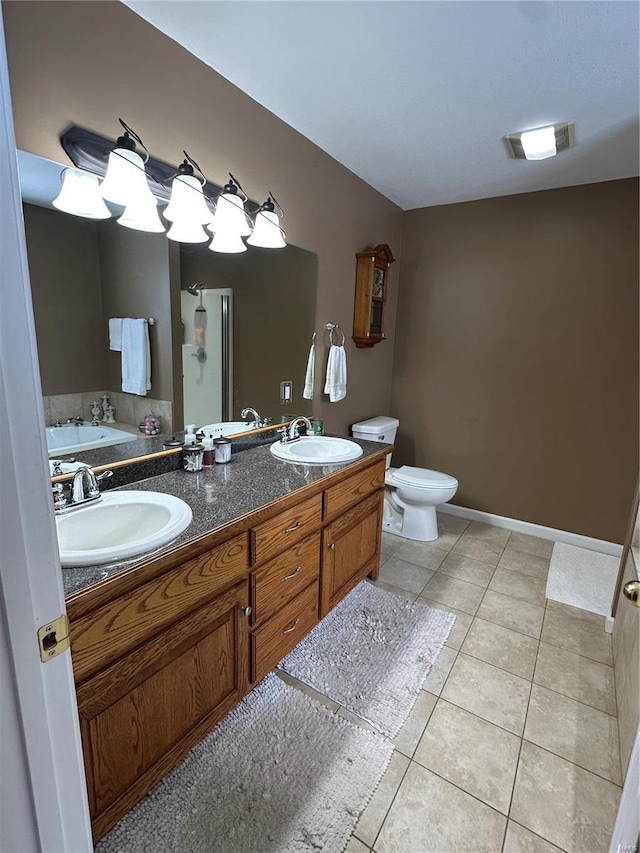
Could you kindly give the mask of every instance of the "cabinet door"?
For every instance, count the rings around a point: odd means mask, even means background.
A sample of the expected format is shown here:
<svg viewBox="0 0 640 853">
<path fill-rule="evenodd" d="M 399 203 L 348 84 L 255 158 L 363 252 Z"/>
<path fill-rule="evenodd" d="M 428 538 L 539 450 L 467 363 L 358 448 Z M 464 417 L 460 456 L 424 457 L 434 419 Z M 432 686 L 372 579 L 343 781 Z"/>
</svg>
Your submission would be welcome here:
<svg viewBox="0 0 640 853">
<path fill-rule="evenodd" d="M 242 698 L 248 687 L 248 617 L 241 611 L 248 603 L 247 582 L 238 584 L 197 610 L 184 617 L 98 674 L 79 685 L 77 690 L 91 810 L 95 839 L 100 838 L 136 803 Z"/>
<path fill-rule="evenodd" d="M 376 571 L 379 564 L 382 517 L 383 491 L 378 491 L 326 527 L 323 532 L 323 553 L 321 573 L 321 617 L 325 616 L 357 583 L 369 574 Z"/>
</svg>

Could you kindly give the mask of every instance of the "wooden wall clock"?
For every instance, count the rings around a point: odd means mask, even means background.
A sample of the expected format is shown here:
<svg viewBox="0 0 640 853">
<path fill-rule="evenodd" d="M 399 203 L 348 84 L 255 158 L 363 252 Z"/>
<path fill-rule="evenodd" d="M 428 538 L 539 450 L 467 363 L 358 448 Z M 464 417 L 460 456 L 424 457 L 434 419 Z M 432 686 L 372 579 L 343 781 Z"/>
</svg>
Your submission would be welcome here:
<svg viewBox="0 0 640 853">
<path fill-rule="evenodd" d="M 388 269 L 394 260 L 390 247 L 386 244 L 379 244 L 371 251 L 357 254 L 353 339 L 357 347 L 371 347 L 387 338 L 384 332 L 385 310 L 388 288 Z"/>
</svg>

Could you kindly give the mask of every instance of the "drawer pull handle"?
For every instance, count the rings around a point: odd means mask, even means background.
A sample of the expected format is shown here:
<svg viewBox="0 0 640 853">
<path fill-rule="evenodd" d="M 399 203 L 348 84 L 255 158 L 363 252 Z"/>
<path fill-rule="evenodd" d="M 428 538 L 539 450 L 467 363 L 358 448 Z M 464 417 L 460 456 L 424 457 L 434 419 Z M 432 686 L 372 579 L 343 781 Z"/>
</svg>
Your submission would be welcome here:
<svg viewBox="0 0 640 853">
<path fill-rule="evenodd" d="M 287 533 L 292 532 L 296 530 L 301 526 L 302 522 L 303 521 L 299 520 L 291 527 L 283 529 L 283 533 Z"/>
<path fill-rule="evenodd" d="M 241 608 L 241 612 L 242 612 L 244 616 L 250 616 L 252 613 L 252 607 L 248 605 Z"/>
<path fill-rule="evenodd" d="M 329 550 L 330 550 L 334 551 L 336 547 L 335 543 L 330 543 L 328 546 Z"/>
<path fill-rule="evenodd" d="M 301 571 L 301 566 L 298 566 L 293 572 L 281 578 L 281 581 L 285 581 L 294 577 Z"/>
<path fill-rule="evenodd" d="M 283 636 L 288 634 L 292 632 L 301 619 L 297 618 L 289 628 L 283 630 L 282 633 Z"/>
</svg>

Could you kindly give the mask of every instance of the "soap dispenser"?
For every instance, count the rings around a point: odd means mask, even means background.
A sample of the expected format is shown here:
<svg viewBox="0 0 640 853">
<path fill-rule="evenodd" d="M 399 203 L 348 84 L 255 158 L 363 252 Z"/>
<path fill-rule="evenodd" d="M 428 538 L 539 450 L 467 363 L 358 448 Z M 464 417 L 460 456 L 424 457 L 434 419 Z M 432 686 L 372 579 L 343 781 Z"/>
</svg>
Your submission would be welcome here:
<svg viewBox="0 0 640 853">
<path fill-rule="evenodd" d="M 190 424 L 185 427 L 186 430 L 184 438 L 184 445 L 188 446 L 196 444 L 195 424 Z"/>
<path fill-rule="evenodd" d="M 212 467 L 215 463 L 215 458 L 214 441 L 212 436 L 208 435 L 203 440 L 204 449 L 203 464 L 206 467 Z"/>
</svg>

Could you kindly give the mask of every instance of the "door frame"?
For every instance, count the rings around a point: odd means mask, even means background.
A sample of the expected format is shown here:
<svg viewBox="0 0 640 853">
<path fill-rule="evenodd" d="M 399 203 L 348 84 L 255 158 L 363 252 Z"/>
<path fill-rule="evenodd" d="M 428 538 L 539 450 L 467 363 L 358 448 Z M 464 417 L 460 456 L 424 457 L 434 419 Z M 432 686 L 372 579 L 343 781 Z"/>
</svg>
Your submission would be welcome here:
<svg viewBox="0 0 640 853">
<path fill-rule="evenodd" d="M 0 705 L 3 726 L 0 813 L 0 839 L 3 849 L 74 853 L 93 851 L 77 706 L 69 650 L 43 664 L 40 658 L 36 629 L 66 612 L 50 489 L 50 474 L 43 429 L 44 417 L 13 124 L 3 23 L 0 11 L 0 254 L 2 258 L 2 285 L 0 289 L 0 431 L 4 440 L 0 460 L 0 661 L 4 676 Z"/>
</svg>

